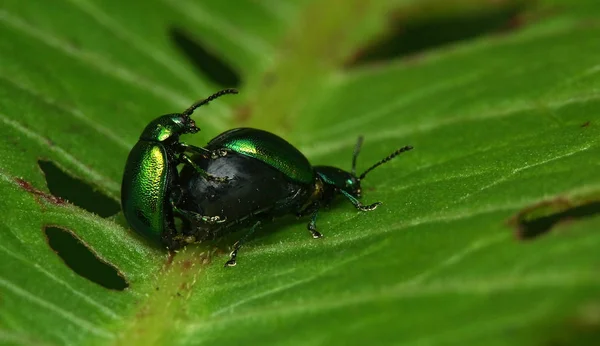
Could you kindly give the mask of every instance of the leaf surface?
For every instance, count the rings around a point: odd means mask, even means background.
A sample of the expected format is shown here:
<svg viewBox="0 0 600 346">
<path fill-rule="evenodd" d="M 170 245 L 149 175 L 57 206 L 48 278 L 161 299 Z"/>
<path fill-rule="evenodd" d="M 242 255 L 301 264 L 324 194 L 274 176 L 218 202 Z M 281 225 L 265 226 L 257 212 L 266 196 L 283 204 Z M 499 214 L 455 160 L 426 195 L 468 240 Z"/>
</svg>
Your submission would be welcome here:
<svg viewBox="0 0 600 346">
<path fill-rule="evenodd" d="M 600 335 L 599 217 L 593 209 L 566 222 L 558 222 L 550 232 L 529 240 L 520 239 L 511 218 L 546 202 L 544 212 L 555 216 L 554 207 L 595 203 L 599 197 L 600 28 L 596 1 L 512 1 L 482 5 L 477 2 L 408 1 L 384 2 L 237 1 L 235 6 L 222 2 L 167 0 L 123 3 L 83 0 L 66 0 L 48 3 L 8 0 L 0 7 L 0 211 L 0 342 L 8 344 L 368 344 L 436 345 L 457 344 L 565 344 L 591 342 Z M 238 267 L 223 269 L 227 249 L 239 234 L 216 243 L 190 246 L 173 257 L 129 230 L 121 215 L 105 218 L 54 196 L 38 161 L 46 161 L 119 203 L 121 176 L 127 155 L 146 123 L 158 115 L 177 112 L 222 87 L 207 70 L 200 70 L 173 38 L 176 31 L 217 58 L 241 83 L 239 96 L 222 98 L 197 113 L 203 132 L 182 139 L 199 146 L 225 129 L 242 125 L 273 130 L 300 148 L 314 163 L 349 168 L 356 137 L 365 136 L 359 172 L 405 144 L 416 148 L 374 171 L 363 181 L 364 203 L 384 202 L 376 211 L 361 214 L 343 200 L 319 215 L 318 226 L 325 238 L 311 240 L 303 219 L 285 218 L 265 226 L 241 252 Z M 390 10 L 412 26 L 467 13 L 517 9 L 521 25 L 500 33 L 496 32 L 365 65 L 353 64 L 351 57 L 390 33 Z M 47 227 L 65 229 L 126 280 L 126 290 L 108 289 L 79 275 L 48 245 Z"/>
</svg>

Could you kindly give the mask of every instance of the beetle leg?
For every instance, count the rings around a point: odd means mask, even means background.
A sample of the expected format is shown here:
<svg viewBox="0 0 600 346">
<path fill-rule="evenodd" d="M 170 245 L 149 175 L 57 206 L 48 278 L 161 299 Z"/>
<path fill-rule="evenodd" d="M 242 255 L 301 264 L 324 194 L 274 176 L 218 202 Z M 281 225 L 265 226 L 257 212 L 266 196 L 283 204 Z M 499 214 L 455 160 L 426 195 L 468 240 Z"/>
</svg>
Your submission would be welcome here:
<svg viewBox="0 0 600 346">
<path fill-rule="evenodd" d="M 316 239 L 323 237 L 322 236 L 322 234 L 316 230 L 316 220 L 318 213 L 318 207 L 313 213 L 310 221 L 307 226 L 307 228 L 311 233 L 313 238 Z"/>
<path fill-rule="evenodd" d="M 368 205 L 364 205 L 356 198 L 347 192 L 343 190 L 339 190 L 344 196 L 348 198 L 353 205 L 358 209 L 362 211 L 371 211 L 375 209 L 381 204 L 383 204 L 380 202 L 376 202 L 372 204 Z"/>
<path fill-rule="evenodd" d="M 233 250 L 230 254 L 230 259 L 226 262 L 224 266 L 227 267 L 231 267 L 236 265 L 237 264 L 236 260 L 238 251 L 241 247 L 247 240 L 255 231 L 258 226 L 260 225 L 260 221 L 258 221 L 252 226 L 251 230 L 232 246 L 235 248 Z"/>
<path fill-rule="evenodd" d="M 182 161 L 182 163 L 186 163 L 192 166 L 194 169 L 208 180 L 218 182 L 226 182 L 230 179 L 227 177 L 217 177 L 209 174 L 192 161 L 188 156 L 184 154 L 180 154 L 180 161 Z"/>
<path fill-rule="evenodd" d="M 218 149 L 210 151 L 211 158 L 214 159 L 221 157 L 225 157 L 227 154 L 227 150 L 223 149 Z"/>
<path fill-rule="evenodd" d="M 177 207 L 173 204 L 172 207 L 174 212 L 190 220 L 202 221 L 208 224 L 218 224 L 226 222 L 228 218 L 222 218 L 219 216 L 207 216 L 196 213 L 192 211 L 184 210 Z"/>
<path fill-rule="evenodd" d="M 186 151 L 196 153 L 201 155 L 206 158 L 210 157 L 211 153 L 211 151 L 205 148 L 191 145 L 184 143 L 180 142 L 176 144 L 179 146 L 179 152 L 183 152 Z"/>
<path fill-rule="evenodd" d="M 209 150 L 205 148 L 186 144 L 184 143 L 179 143 L 180 147 L 183 149 L 182 151 L 186 150 L 192 152 L 199 154 L 205 157 L 206 158 L 210 158 L 215 159 L 221 157 L 223 157 L 227 155 L 227 150 L 223 149 Z"/>
<path fill-rule="evenodd" d="M 170 201 L 172 210 L 177 214 L 189 220 L 202 221 L 209 224 L 217 224 L 226 222 L 227 218 L 222 218 L 219 216 L 207 216 L 191 211 L 182 209 L 177 206 L 181 200 L 182 192 L 180 187 L 174 187 L 172 189 Z"/>
</svg>

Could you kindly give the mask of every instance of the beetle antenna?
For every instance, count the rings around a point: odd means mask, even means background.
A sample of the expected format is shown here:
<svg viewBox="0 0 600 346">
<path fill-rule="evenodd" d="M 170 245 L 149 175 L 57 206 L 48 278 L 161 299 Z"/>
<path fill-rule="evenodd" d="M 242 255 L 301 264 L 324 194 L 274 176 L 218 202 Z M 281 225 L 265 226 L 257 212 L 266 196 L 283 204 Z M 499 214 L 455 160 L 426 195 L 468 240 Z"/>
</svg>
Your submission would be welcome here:
<svg viewBox="0 0 600 346">
<path fill-rule="evenodd" d="M 224 89 L 222 90 L 217 92 L 205 99 L 197 102 L 183 112 L 181 114 L 185 116 L 189 116 L 198 108 L 209 103 L 209 102 L 222 96 L 228 94 L 236 94 L 239 92 L 235 89 Z"/>
<path fill-rule="evenodd" d="M 357 140 L 357 142 L 354 149 L 352 161 L 352 168 L 351 173 L 354 177 L 356 174 L 356 168 L 357 158 L 360 152 L 364 137 L 363 136 L 359 136 Z"/>
<path fill-rule="evenodd" d="M 362 173 L 358 179 L 359 180 L 360 180 L 364 179 L 367 174 L 377 167 L 391 160 L 395 157 L 402 153 L 410 150 L 414 148 L 411 146 L 406 146 L 399 149 L 398 149 L 388 156 L 375 164 Z"/>
</svg>

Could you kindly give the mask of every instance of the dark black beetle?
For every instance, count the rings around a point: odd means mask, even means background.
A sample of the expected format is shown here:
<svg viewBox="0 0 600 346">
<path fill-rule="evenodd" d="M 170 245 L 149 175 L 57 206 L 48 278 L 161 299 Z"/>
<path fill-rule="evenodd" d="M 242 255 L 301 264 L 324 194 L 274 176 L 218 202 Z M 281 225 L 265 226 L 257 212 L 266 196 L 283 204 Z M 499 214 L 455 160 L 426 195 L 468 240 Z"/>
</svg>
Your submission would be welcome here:
<svg viewBox="0 0 600 346">
<path fill-rule="evenodd" d="M 218 238 L 246 227 L 252 228 L 240 241 L 236 242 L 226 266 L 235 266 L 238 250 L 263 219 L 271 219 L 277 216 L 291 213 L 299 216 L 312 215 L 307 227 L 314 239 L 322 236 L 316 229 L 316 219 L 320 208 L 328 205 L 336 195 L 340 194 L 346 197 L 356 208 L 362 211 L 374 210 L 381 202 L 365 205 L 358 202 L 361 195 L 361 180 L 372 170 L 403 152 L 410 150 L 412 146 L 406 146 L 395 151 L 390 155 L 372 166 L 359 176 L 356 175 L 356 160 L 362 144 L 362 137 L 357 141 L 352 161 L 352 170 L 348 172 L 332 166 L 312 166 L 303 154 L 285 140 L 271 133 L 261 130 L 249 128 L 238 128 L 227 131 L 210 141 L 205 148 L 208 152 L 220 152 L 224 154 L 217 157 L 208 157 L 204 155 L 197 155 L 191 158 L 195 166 L 185 165 L 180 174 L 183 194 L 179 208 L 197 215 L 214 215 L 219 219 L 219 223 L 210 223 L 205 220 L 185 219 L 182 232 L 168 237 L 171 241 L 170 248 L 177 248 L 189 243 Z M 206 178 L 206 174 L 215 177 L 220 177 L 222 181 Z"/>
</svg>

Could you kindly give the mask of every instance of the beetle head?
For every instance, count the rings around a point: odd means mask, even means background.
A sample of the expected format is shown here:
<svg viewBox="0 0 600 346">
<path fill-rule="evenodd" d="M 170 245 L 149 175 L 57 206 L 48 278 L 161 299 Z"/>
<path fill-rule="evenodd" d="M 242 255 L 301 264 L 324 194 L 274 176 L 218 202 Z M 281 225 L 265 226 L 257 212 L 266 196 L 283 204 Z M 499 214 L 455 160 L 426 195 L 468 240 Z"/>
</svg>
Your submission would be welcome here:
<svg viewBox="0 0 600 346">
<path fill-rule="evenodd" d="M 233 89 L 224 89 L 214 94 L 203 100 L 197 102 L 183 112 L 181 113 L 163 115 L 155 119 L 148 124 L 142 133 L 141 138 L 147 140 L 164 142 L 165 141 L 178 141 L 180 135 L 192 133 L 196 133 L 201 130 L 196 125 L 195 121 L 191 117 L 192 113 L 198 108 L 223 95 L 228 94 L 238 94 L 237 90 Z"/>
<path fill-rule="evenodd" d="M 370 167 L 359 176 L 356 175 L 356 164 L 358 155 L 359 155 L 363 140 L 362 136 L 358 138 L 353 155 L 352 164 L 352 168 L 350 172 L 331 166 L 316 166 L 315 169 L 317 173 L 325 183 L 334 187 L 339 190 L 342 190 L 356 198 L 360 198 L 362 193 L 361 182 L 366 176 L 370 172 L 377 167 L 391 160 L 395 157 L 404 152 L 414 148 L 411 146 L 406 146 L 398 149 L 391 154 Z"/>
<path fill-rule="evenodd" d="M 330 166 L 315 166 L 315 170 L 324 183 L 335 188 L 339 190 L 343 190 L 355 197 L 359 198 L 361 195 L 361 189 L 360 180 L 350 172 L 345 171 L 336 167 Z"/>
</svg>

